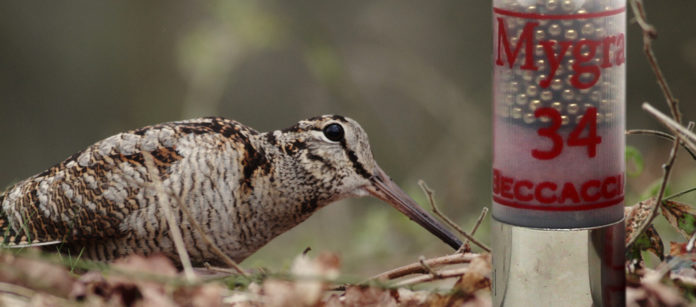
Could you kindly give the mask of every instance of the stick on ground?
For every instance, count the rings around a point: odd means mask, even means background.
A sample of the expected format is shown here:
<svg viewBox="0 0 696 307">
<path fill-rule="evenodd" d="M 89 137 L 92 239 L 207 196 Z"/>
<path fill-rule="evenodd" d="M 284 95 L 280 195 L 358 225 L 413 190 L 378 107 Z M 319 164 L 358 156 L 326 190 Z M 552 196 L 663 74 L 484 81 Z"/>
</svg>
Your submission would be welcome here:
<svg viewBox="0 0 696 307">
<path fill-rule="evenodd" d="M 149 177 L 153 184 L 156 191 L 159 204 L 164 214 L 170 229 L 171 238 L 174 244 L 183 266 L 185 276 L 188 283 L 197 280 L 191 264 L 190 259 L 183 241 L 183 237 L 176 221 L 169 203 L 167 201 L 166 193 L 163 187 L 157 170 L 154 164 L 154 159 L 149 152 L 144 152 L 143 155 L 144 159 L 144 163 L 147 169 Z"/>
<path fill-rule="evenodd" d="M 481 212 L 476 222 L 471 231 L 471 235 L 474 236 L 478 228 L 486 216 L 488 212 L 488 207 L 483 207 L 485 208 L 482 208 Z M 462 246 L 458 249 L 457 253 L 463 253 L 471 250 L 469 245 L 470 241 L 467 239 Z"/>
<path fill-rule="evenodd" d="M 381 273 L 370 278 L 370 280 L 391 280 L 403 277 L 404 276 L 412 274 L 418 274 L 427 273 L 420 262 L 413 263 L 393 269 L 383 273 Z M 459 264 L 468 263 L 478 256 L 477 254 L 469 253 L 464 254 L 456 253 L 455 254 L 434 258 L 424 260 L 423 262 L 431 268 L 446 265 Z"/>
</svg>

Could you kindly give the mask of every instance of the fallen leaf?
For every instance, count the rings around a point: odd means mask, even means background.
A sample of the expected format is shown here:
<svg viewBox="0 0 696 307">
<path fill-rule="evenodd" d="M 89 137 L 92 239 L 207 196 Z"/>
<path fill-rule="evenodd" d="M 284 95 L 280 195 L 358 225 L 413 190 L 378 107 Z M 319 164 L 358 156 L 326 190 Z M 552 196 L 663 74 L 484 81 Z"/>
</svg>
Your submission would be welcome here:
<svg viewBox="0 0 696 307">
<path fill-rule="evenodd" d="M 687 243 L 674 242 L 670 242 L 670 251 L 669 255 L 674 256 L 680 256 L 688 254 L 687 250 L 686 252 L 686 247 Z"/>
<path fill-rule="evenodd" d="M 477 291 L 476 293 L 463 295 L 461 292 L 454 292 L 453 294 L 444 296 L 442 295 L 432 296 L 433 299 L 430 300 L 429 305 L 435 307 L 455 306 L 476 307 L 488 307 L 492 306 L 491 295 L 489 291 Z"/>
<path fill-rule="evenodd" d="M 222 285 L 215 283 L 205 283 L 197 286 L 187 287 L 181 287 L 174 292 L 173 296 L 176 303 L 181 306 L 196 306 L 217 307 L 223 305 L 222 298 L 226 290 Z"/>
<path fill-rule="evenodd" d="M 427 291 L 413 291 L 409 289 L 403 288 L 399 288 L 397 291 L 398 296 L 397 301 L 400 306 L 429 306 L 428 301 L 433 294 Z"/>
<path fill-rule="evenodd" d="M 297 291 L 296 285 L 291 281 L 269 279 L 264 282 L 262 288 L 262 300 L 265 306 L 273 307 L 288 306 L 288 307 L 314 305 L 318 300 L 315 301 L 314 293 L 309 297 L 304 293 Z"/>
<path fill-rule="evenodd" d="M 668 200 L 663 202 L 661 208 L 661 212 L 672 226 L 687 239 L 693 234 L 696 229 L 696 209 L 689 205 L 684 203 Z"/>
<path fill-rule="evenodd" d="M 295 260 L 290 271 L 299 279 L 294 284 L 294 291 L 302 294 L 300 302 L 306 305 L 312 305 L 319 301 L 326 287 L 326 281 L 336 279 L 339 274 L 340 259 L 336 254 L 330 253 L 321 253 L 316 259 L 312 259 L 305 254 L 298 256 Z"/>
<path fill-rule="evenodd" d="M 70 298 L 76 300 L 84 300 L 87 296 L 92 295 L 96 295 L 102 297 L 107 297 L 110 293 L 110 287 L 100 272 L 88 272 L 79 277 L 77 281 L 74 283 L 70 293 Z"/>
<path fill-rule="evenodd" d="M 112 299 L 118 298 L 122 301 L 130 301 L 134 302 L 138 301 L 145 306 L 175 306 L 177 305 L 169 295 L 165 284 L 160 281 L 153 280 L 145 278 L 139 274 L 151 274 L 152 276 L 167 277 L 176 277 L 178 272 L 169 258 L 162 255 L 153 255 L 146 257 L 136 255 L 132 255 L 127 257 L 116 260 L 111 266 L 126 272 L 134 272 L 133 277 L 123 274 L 107 276 L 107 282 L 111 285 L 114 292 Z"/>
<path fill-rule="evenodd" d="M 688 306 L 688 304 L 676 288 L 668 286 L 663 283 L 663 279 L 660 272 L 648 269 L 646 269 L 646 272 L 640 283 L 640 287 L 628 287 L 626 293 L 626 306 Z"/>
<path fill-rule="evenodd" d="M 119 259 L 112 263 L 112 267 L 126 271 L 130 271 L 140 273 L 148 273 L 157 275 L 174 277 L 178 274 L 178 270 L 174 266 L 171 260 L 165 256 L 160 254 L 157 254 L 146 257 L 134 255 Z"/>
<path fill-rule="evenodd" d="M 160 255 L 155 255 L 147 257 L 132 255 L 115 261 L 111 266 L 118 272 L 104 276 L 98 272 L 89 272 L 83 275 L 73 286 L 71 297 L 75 299 L 86 299 L 90 302 L 100 305 L 131 306 L 135 305 L 150 306 L 178 306 L 171 294 L 171 290 L 167 284 L 162 282 L 163 277 L 177 277 L 178 271 L 167 257 Z M 152 277 L 159 277 L 160 280 L 145 277 L 148 273 Z"/>
<path fill-rule="evenodd" d="M 369 287 L 351 286 L 346 289 L 344 296 L 344 300 L 342 302 L 343 306 L 355 307 L 362 306 L 398 306 L 396 301 L 391 291 L 374 287 Z"/>
<path fill-rule="evenodd" d="M 67 298 L 71 291 L 73 284 L 76 280 L 64 266 L 52 263 L 45 260 L 41 260 L 39 252 L 34 250 L 27 250 L 24 255 L 14 255 L 10 252 L 3 251 L 0 255 L 0 282 L 11 283 L 39 291 L 43 291 L 56 296 Z"/>
<path fill-rule="evenodd" d="M 662 240 L 660 236 L 655 229 L 653 225 L 651 225 L 636 239 L 632 245 L 627 248 L 626 252 L 628 259 L 642 259 L 641 255 L 641 251 L 645 250 L 650 252 L 654 254 L 662 260 L 664 260 L 664 246 Z"/>
<path fill-rule="evenodd" d="M 305 254 L 299 255 L 292 264 L 291 271 L 294 280 L 288 280 L 268 279 L 262 284 L 261 289 L 258 293 L 266 306 L 314 306 L 320 301 L 327 287 L 327 282 L 338 277 L 339 273 L 340 259 L 336 254 L 330 253 L 321 253 L 318 257 L 312 258 Z"/>
<path fill-rule="evenodd" d="M 635 239 L 640 233 L 638 232 L 643 224 L 650 218 L 650 214 L 651 210 L 654 205 L 655 199 L 651 198 L 640 202 L 636 205 L 624 208 L 624 212 L 626 229 L 626 237 L 625 242 L 627 244 Z"/>
<path fill-rule="evenodd" d="M 471 261 L 465 274 L 461 276 L 455 285 L 454 288 L 465 294 L 472 294 L 477 291 L 483 289 L 491 290 L 491 284 L 490 275 L 492 267 L 490 254 L 482 254 Z"/>
<path fill-rule="evenodd" d="M 17 307 L 30 306 L 30 298 L 28 298 L 21 296 L 9 293 L 0 293 L 0 306 L 15 306 Z"/>
</svg>

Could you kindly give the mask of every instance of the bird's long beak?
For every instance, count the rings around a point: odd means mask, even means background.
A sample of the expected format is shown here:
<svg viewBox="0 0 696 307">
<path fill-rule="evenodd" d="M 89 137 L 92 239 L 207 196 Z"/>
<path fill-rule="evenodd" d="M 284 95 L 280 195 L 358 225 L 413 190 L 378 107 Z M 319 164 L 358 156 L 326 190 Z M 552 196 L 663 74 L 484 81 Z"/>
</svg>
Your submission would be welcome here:
<svg viewBox="0 0 696 307">
<path fill-rule="evenodd" d="M 436 236 L 456 250 L 462 245 L 462 241 L 453 234 L 439 222 L 424 210 L 409 196 L 389 178 L 381 168 L 377 165 L 375 174 L 370 178 L 372 185 L 367 187 L 367 191 L 372 195 L 388 203 L 401 212 Z"/>
</svg>

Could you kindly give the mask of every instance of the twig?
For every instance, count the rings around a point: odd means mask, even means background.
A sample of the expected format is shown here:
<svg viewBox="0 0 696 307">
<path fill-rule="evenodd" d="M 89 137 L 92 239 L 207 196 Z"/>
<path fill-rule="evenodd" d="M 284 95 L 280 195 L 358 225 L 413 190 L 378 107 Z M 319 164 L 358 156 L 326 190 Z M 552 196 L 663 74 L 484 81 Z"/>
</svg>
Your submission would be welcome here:
<svg viewBox="0 0 696 307">
<path fill-rule="evenodd" d="M 681 114 L 678 107 L 678 100 L 674 97 L 670 88 L 665 78 L 654 54 L 652 47 L 652 39 L 657 38 L 657 32 L 655 28 L 647 22 L 647 20 L 642 0 L 631 0 L 630 2 L 637 22 L 643 31 L 643 50 L 656 76 L 659 85 L 670 109 L 672 117 L 678 122 L 681 122 Z"/>
<path fill-rule="evenodd" d="M 230 267 L 234 268 L 238 273 L 246 277 L 250 276 L 232 259 L 221 251 L 218 246 L 214 243 L 193 217 L 187 207 L 184 203 L 182 199 L 185 199 L 186 191 L 183 192 L 183 196 L 178 195 L 172 191 L 164 191 L 171 197 L 176 200 L 178 206 L 181 208 L 189 223 L 194 226 L 195 229 L 199 234 L 204 241 L 211 249 L 223 262 Z M 147 188 L 157 189 L 156 186 L 157 185 L 145 183 L 138 183 L 138 185 L 141 185 Z"/>
<path fill-rule="evenodd" d="M 426 275 L 415 277 L 405 280 L 399 282 L 395 284 L 396 287 L 400 287 L 415 284 L 451 278 L 458 277 L 468 272 L 468 268 L 459 268 L 457 269 L 453 269 L 440 271 L 437 277 L 432 275 Z"/>
<path fill-rule="evenodd" d="M 370 280 L 390 280 L 399 278 L 408 275 L 418 273 L 427 273 L 423 269 L 423 267 L 420 262 L 414 263 L 393 269 L 389 271 L 371 277 Z M 445 265 L 459 264 L 468 263 L 478 256 L 477 254 L 469 253 L 464 254 L 456 253 L 455 254 L 439 257 L 428 259 L 423 261 L 430 267 L 435 267 Z"/>
<path fill-rule="evenodd" d="M 679 122 L 677 122 L 661 112 L 647 103 L 644 103 L 642 106 L 644 110 L 651 114 L 657 119 L 678 137 L 680 141 L 684 142 L 686 146 L 693 150 L 696 150 L 696 134 L 691 131 L 694 126 L 694 122 L 689 122 L 687 127 L 682 126 Z"/>
<path fill-rule="evenodd" d="M 155 168 L 152 155 L 148 152 L 143 152 L 144 162 L 150 178 L 154 185 L 156 191 L 159 204 L 169 225 L 170 233 L 172 239 L 183 266 L 185 277 L 188 282 L 194 282 L 196 278 L 194 271 L 193 271 L 189 256 L 185 246 L 181 232 L 177 225 L 177 222 L 170 207 L 170 204 L 166 201 L 167 197 L 161 182 L 157 169 Z"/>
<path fill-rule="evenodd" d="M 667 162 L 663 166 L 663 176 L 658 194 L 655 199 L 654 205 L 651 209 L 649 214 L 649 218 L 646 219 L 636 228 L 637 234 L 640 234 L 646 230 L 651 224 L 654 219 L 659 213 L 658 209 L 661 205 L 664 194 L 669 177 L 670 176 L 673 164 L 676 158 L 676 153 L 678 149 L 679 145 L 679 139 L 677 139 L 671 149 L 669 157 Z M 628 242 L 627 242 L 626 246 L 631 246 L 640 235 L 636 235 Z"/>
<path fill-rule="evenodd" d="M 205 232 L 197 221 L 194 219 L 187 206 L 184 205 L 182 199 L 177 195 L 173 194 L 184 214 L 187 218 L 189 224 L 191 224 L 211 250 L 217 256 L 228 266 L 232 268 L 239 274 L 245 277 L 249 277 L 249 275 L 232 259 L 223 252 L 220 249 L 210 238 Z"/>
<path fill-rule="evenodd" d="M 436 271 L 431 268 L 425 261 L 425 257 L 424 256 L 420 256 L 419 258 L 419 262 L 420 264 L 426 272 L 436 278 L 440 277 L 440 274 Z"/>
<path fill-rule="evenodd" d="M 654 204 L 650 211 L 649 218 L 645 219 L 636 229 L 638 235 L 647 229 L 654 219 L 659 213 L 658 209 L 662 204 L 666 187 L 679 146 L 682 141 L 689 147 L 696 150 L 696 147 L 691 140 L 692 139 L 696 140 L 696 136 L 691 131 L 694 127 L 694 122 L 690 122 L 686 128 L 676 122 L 647 103 L 644 103 L 642 108 L 654 116 L 676 135 L 668 160 L 663 166 L 663 176 L 658 195 L 656 196 Z M 627 244 L 627 246 L 632 244 L 639 237 L 636 235 L 631 238 Z M 683 135 L 683 139 L 678 136 Z"/>
<path fill-rule="evenodd" d="M 673 135 L 660 131 L 648 129 L 633 129 L 626 131 L 626 135 L 651 135 L 670 140 L 674 141 L 675 137 Z M 684 150 L 688 152 L 695 161 L 696 159 L 696 152 L 692 151 L 689 147 L 687 147 L 683 141 L 680 144 Z"/>
<path fill-rule="evenodd" d="M 639 229 L 638 228 L 639 233 L 643 232 L 652 222 L 658 214 L 657 208 L 661 206 L 668 179 L 669 179 L 673 164 L 676 158 L 678 147 L 682 139 L 680 136 L 684 136 L 683 140 L 687 146 L 695 150 L 696 150 L 696 144 L 694 144 L 696 137 L 691 131 L 694 127 L 694 122 L 690 122 L 686 128 L 680 125 L 680 124 L 659 111 L 646 102 L 642 106 L 644 110 L 645 110 L 654 116 L 676 135 L 674 144 L 670 152 L 670 155 L 667 163 L 663 165 L 664 173 L 663 178 L 658 195 L 657 195 L 654 208 L 652 208 L 650 218 L 646 219 Z M 636 236 L 629 244 L 633 243 L 637 237 Z"/>
<path fill-rule="evenodd" d="M 637 230 L 639 234 L 649 227 L 649 226 L 659 213 L 658 208 L 662 203 L 667 184 L 676 156 L 678 148 L 683 139 L 679 136 L 684 136 L 683 141 L 687 147 L 696 150 L 696 144 L 694 144 L 696 137 L 691 131 L 694 127 L 694 122 L 690 122 L 686 128 L 682 126 L 677 122 L 659 111 L 646 102 L 642 106 L 644 110 L 656 117 L 656 118 L 675 134 L 674 144 L 673 145 L 667 162 L 663 166 L 663 177 L 660 188 L 653 207 L 651 209 L 650 217 L 643 222 Z M 632 240 L 628 242 L 628 246 L 636 240 L 638 236 L 634 236 Z"/>
<path fill-rule="evenodd" d="M 474 236 L 478 228 L 487 214 L 488 210 L 488 207 L 483 207 L 479 216 L 476 222 L 471 231 L 471 235 Z M 469 242 L 471 242 L 467 239 L 464 243 L 457 251 L 459 253 L 464 253 L 465 251 L 469 251 L 470 249 Z"/>
<path fill-rule="evenodd" d="M 696 187 L 692 188 L 690 188 L 679 192 L 663 198 L 663 200 L 668 200 L 679 197 L 686 194 L 691 192 L 696 191 Z"/>
<path fill-rule="evenodd" d="M 451 227 L 458 231 L 464 237 L 485 251 L 490 253 L 490 248 L 485 245 L 477 240 L 467 233 L 460 227 L 445 215 L 441 213 L 435 202 L 433 197 L 434 193 L 426 184 L 423 180 L 419 180 L 418 183 L 421 188 L 428 197 L 429 202 L 434 213 L 435 214 Z"/>
<path fill-rule="evenodd" d="M 678 100 L 675 99 L 666 81 L 652 49 L 652 39 L 656 37 L 657 33 L 655 28 L 647 22 L 642 0 L 630 0 L 631 5 L 636 19 L 643 32 L 643 50 L 656 77 L 658 83 L 664 95 L 672 116 L 677 123 L 681 123 L 681 114 L 678 107 Z M 650 217 L 644 221 L 636 230 L 640 234 L 647 229 L 659 212 L 657 209 L 661 205 L 664 194 L 678 150 L 681 141 L 678 135 L 676 135 L 667 161 L 663 166 L 663 176 L 655 204 L 650 213 Z M 628 242 L 628 245 L 632 244 L 638 236 L 634 236 L 632 240 Z"/>
<path fill-rule="evenodd" d="M 647 219 L 637 228 L 638 234 L 642 233 L 646 229 L 647 229 L 659 212 L 657 209 L 662 203 L 667 182 L 669 178 L 673 164 L 676 158 L 676 154 L 680 143 L 684 142 L 686 146 L 696 151 L 696 135 L 690 131 L 694 128 L 695 122 L 689 122 L 688 127 L 684 127 L 680 124 L 659 111 L 647 103 L 644 103 L 642 108 L 655 117 L 676 135 L 674 143 L 667 163 L 663 165 L 664 173 L 662 182 L 654 205 L 651 209 L 650 217 Z M 634 235 L 627 245 L 632 244 L 639 237 Z M 668 197 L 672 198 L 682 194 L 678 194 Z"/>
</svg>

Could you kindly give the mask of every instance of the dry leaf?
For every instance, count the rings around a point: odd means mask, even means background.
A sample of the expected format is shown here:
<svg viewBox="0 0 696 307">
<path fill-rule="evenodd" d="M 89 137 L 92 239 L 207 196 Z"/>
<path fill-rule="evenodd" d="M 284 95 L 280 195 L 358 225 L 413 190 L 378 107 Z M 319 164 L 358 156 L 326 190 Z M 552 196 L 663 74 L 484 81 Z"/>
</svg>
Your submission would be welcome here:
<svg viewBox="0 0 696 307">
<path fill-rule="evenodd" d="M 255 282 L 251 282 L 247 287 L 246 291 L 233 291 L 223 297 L 223 304 L 226 306 L 244 307 L 249 306 L 261 306 L 262 295 L 261 297 L 262 288 L 259 284 Z"/>
<path fill-rule="evenodd" d="M 644 276 L 641 280 L 640 287 L 635 288 L 631 287 L 627 288 L 626 293 L 626 306 L 687 306 L 688 304 L 678 291 L 673 287 L 669 287 L 663 283 L 660 273 L 654 270 L 646 269 L 646 272 Z"/>
<path fill-rule="evenodd" d="M 414 291 L 404 288 L 399 288 L 397 291 L 398 296 L 397 300 L 400 306 L 409 306 L 413 307 L 418 306 L 429 306 L 428 301 L 433 294 L 427 291 Z"/>
<path fill-rule="evenodd" d="M 627 243 L 632 241 L 639 235 L 638 231 L 643 223 L 644 224 L 650 217 L 650 213 L 651 209 L 654 205 L 655 199 L 650 197 L 650 199 L 644 200 L 633 206 L 627 207 L 626 206 L 624 211 L 626 230 L 626 237 L 625 242 Z"/>
<path fill-rule="evenodd" d="M 686 255 L 689 253 L 686 251 L 686 247 L 687 243 L 683 243 L 675 242 L 671 241 L 673 242 L 670 242 L 670 251 L 669 255 L 674 256 L 681 256 Z"/>
<path fill-rule="evenodd" d="M 82 300 L 91 295 L 97 294 L 99 296 L 106 296 L 108 291 L 110 291 L 110 287 L 100 272 L 88 272 L 79 277 L 79 279 L 74 283 L 69 298 L 77 300 Z"/>
<path fill-rule="evenodd" d="M 390 290 L 388 290 L 372 287 L 367 287 L 351 286 L 346 289 L 344 296 L 344 300 L 342 302 L 343 306 L 355 307 L 364 306 L 398 306 L 395 298 Z"/>
<path fill-rule="evenodd" d="M 339 258 L 336 254 L 328 253 L 321 253 L 316 259 L 312 259 L 305 255 L 298 256 L 292 266 L 291 271 L 293 275 L 297 276 L 299 280 L 294 283 L 295 291 L 302 294 L 302 303 L 309 305 L 315 304 L 321 297 L 326 286 L 326 280 L 331 280 L 337 278 L 339 274 L 339 270 L 340 262 Z"/>
<path fill-rule="evenodd" d="M 318 300 L 311 302 L 309 297 L 303 293 L 297 290 L 296 285 L 291 281 L 269 279 L 264 282 L 262 288 L 263 299 L 262 300 L 265 306 L 275 307 L 286 306 L 290 307 L 299 306 L 315 305 Z"/>
<path fill-rule="evenodd" d="M 671 272 L 670 277 L 673 281 L 678 284 L 692 289 L 696 287 L 696 270 L 692 267 L 684 268 L 679 270 L 675 272 Z"/>
<path fill-rule="evenodd" d="M 419 302 L 420 298 L 410 290 L 402 289 L 396 290 L 389 290 L 375 287 L 361 286 L 348 286 L 343 294 L 332 294 L 324 303 L 324 307 L 365 306 L 428 306 L 427 302 Z M 397 303 L 397 299 L 401 298 L 401 294 L 405 296 L 402 304 Z"/>
<path fill-rule="evenodd" d="M 271 306 L 312 306 L 317 304 L 322 297 L 327 286 L 327 281 L 337 278 L 339 273 L 340 259 L 336 254 L 330 253 L 321 253 L 315 260 L 304 254 L 298 256 L 293 263 L 291 271 L 296 280 L 290 281 L 271 279 L 264 281 L 260 295 L 261 294 L 264 304 Z"/>
<path fill-rule="evenodd" d="M 8 252 L 3 252 L 0 256 L 0 281 L 18 285 L 39 291 L 44 291 L 53 295 L 66 298 L 69 296 L 73 284 L 75 280 L 64 266 L 37 259 L 31 259 L 21 256 L 16 256 Z M 27 251 L 33 256 L 39 256 L 33 251 Z"/>
<path fill-rule="evenodd" d="M 215 283 L 207 283 L 192 287 L 183 287 L 174 292 L 173 297 L 177 304 L 181 306 L 196 306 L 217 307 L 223 305 L 222 300 L 223 294 L 226 290 L 222 285 Z"/>
<path fill-rule="evenodd" d="M 669 200 L 664 202 L 660 209 L 662 213 L 672 226 L 686 238 L 689 238 L 693 234 L 696 229 L 696 209 L 687 204 Z"/>
<path fill-rule="evenodd" d="M 9 293 L 0 293 L 0 306 L 14 306 L 18 307 L 25 306 L 30 306 L 30 303 L 29 298 L 25 298 L 25 297 Z"/>
<path fill-rule="evenodd" d="M 119 259 L 112 264 L 112 267 L 117 268 L 126 272 L 133 272 L 135 276 L 114 275 L 106 278 L 114 291 L 112 299 L 116 299 L 136 301 L 144 306 L 176 306 L 174 300 L 169 296 L 165 285 L 160 282 L 144 278 L 137 274 L 150 274 L 158 276 L 166 276 L 173 277 L 177 276 L 178 272 L 169 258 L 162 255 L 154 255 L 147 257 L 136 255 L 132 255 L 125 258 Z"/>
<path fill-rule="evenodd" d="M 662 260 L 664 260 L 664 246 L 660 236 L 655 229 L 653 225 L 651 225 L 637 238 L 631 246 L 627 248 L 627 257 L 634 259 L 642 259 L 640 252 L 644 250 L 648 251 L 654 254 Z"/>
<path fill-rule="evenodd" d="M 178 270 L 174 266 L 171 260 L 165 256 L 160 254 L 157 254 L 146 257 L 134 255 L 119 259 L 112 263 L 112 267 L 127 271 L 141 273 L 148 273 L 157 275 L 174 277 L 178 274 Z"/>
<path fill-rule="evenodd" d="M 155 276 L 176 277 L 178 272 L 169 259 L 161 255 L 155 255 L 148 257 L 133 255 L 113 262 L 112 266 L 124 274 L 113 274 L 103 277 L 101 273 L 91 272 L 84 274 L 74 285 L 70 297 L 77 299 L 87 298 L 96 304 L 105 304 L 119 306 L 131 306 L 135 305 L 150 306 L 176 306 L 177 304 L 171 296 L 170 291 L 164 283 L 143 277 L 143 274 L 151 274 Z M 132 271 L 132 275 L 127 273 Z"/>
<path fill-rule="evenodd" d="M 457 292 L 451 295 L 445 296 L 437 295 L 439 296 L 433 296 L 430 302 L 430 306 L 443 306 L 441 307 L 450 306 L 480 307 L 488 307 L 492 306 L 491 294 L 487 291 L 479 291 L 475 293 L 468 295 L 463 295 Z"/>
<path fill-rule="evenodd" d="M 27 306 L 34 306 L 32 307 L 41 306 L 65 306 L 67 302 L 63 301 L 59 301 L 55 296 L 51 296 L 43 293 L 38 293 L 31 298 L 31 300 Z M 9 306 L 14 306 L 16 307 L 18 305 L 6 305 Z"/>
<path fill-rule="evenodd" d="M 454 287 L 458 290 L 465 294 L 472 294 L 477 291 L 482 289 L 491 290 L 491 284 L 490 275 L 492 267 L 490 254 L 483 254 L 473 259 L 469 265 L 467 272 L 458 280 Z"/>
</svg>

